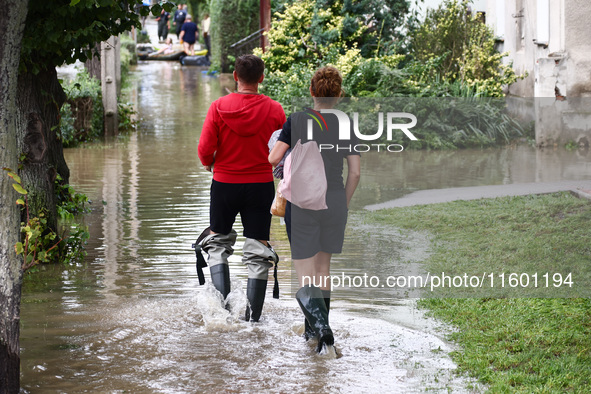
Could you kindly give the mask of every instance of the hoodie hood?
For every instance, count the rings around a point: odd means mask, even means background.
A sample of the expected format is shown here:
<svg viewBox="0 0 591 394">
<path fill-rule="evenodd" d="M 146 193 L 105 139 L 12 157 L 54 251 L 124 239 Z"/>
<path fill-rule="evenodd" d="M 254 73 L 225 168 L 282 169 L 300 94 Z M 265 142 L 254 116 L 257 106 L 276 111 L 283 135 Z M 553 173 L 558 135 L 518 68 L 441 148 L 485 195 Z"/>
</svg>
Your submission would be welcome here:
<svg viewBox="0 0 591 394">
<path fill-rule="evenodd" d="M 217 108 L 218 114 L 223 121 L 232 131 L 241 136 L 252 136 L 259 132 L 259 128 L 261 124 L 261 119 L 268 117 L 273 101 L 268 97 L 264 95 L 259 95 L 232 93 L 234 100 L 228 101 L 220 102 Z"/>
</svg>

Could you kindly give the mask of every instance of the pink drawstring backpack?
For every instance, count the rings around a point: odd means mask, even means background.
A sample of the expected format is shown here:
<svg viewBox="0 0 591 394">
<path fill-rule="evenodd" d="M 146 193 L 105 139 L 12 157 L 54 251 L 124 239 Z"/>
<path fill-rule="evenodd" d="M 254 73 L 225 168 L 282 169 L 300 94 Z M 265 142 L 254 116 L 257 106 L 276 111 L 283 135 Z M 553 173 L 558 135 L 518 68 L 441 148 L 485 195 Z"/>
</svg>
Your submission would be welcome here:
<svg viewBox="0 0 591 394">
<path fill-rule="evenodd" d="M 326 201 L 327 183 L 323 160 L 316 142 L 312 141 L 302 144 L 299 139 L 289 156 L 286 158 L 283 173 L 284 177 L 278 185 L 279 192 L 289 201 L 302 209 L 317 210 L 327 209 Z"/>
</svg>

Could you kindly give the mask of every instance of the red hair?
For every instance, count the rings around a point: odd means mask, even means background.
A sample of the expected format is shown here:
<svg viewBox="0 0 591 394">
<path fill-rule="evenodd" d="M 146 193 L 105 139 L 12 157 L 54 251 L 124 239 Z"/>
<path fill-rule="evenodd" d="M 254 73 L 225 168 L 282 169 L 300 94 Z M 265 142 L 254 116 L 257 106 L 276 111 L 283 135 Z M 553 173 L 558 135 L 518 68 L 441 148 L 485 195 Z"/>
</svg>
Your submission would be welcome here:
<svg viewBox="0 0 591 394">
<path fill-rule="evenodd" d="M 342 78 L 338 70 L 334 67 L 330 66 L 320 68 L 316 71 L 311 81 L 311 86 L 312 92 L 315 97 L 341 97 L 341 92 Z"/>
</svg>

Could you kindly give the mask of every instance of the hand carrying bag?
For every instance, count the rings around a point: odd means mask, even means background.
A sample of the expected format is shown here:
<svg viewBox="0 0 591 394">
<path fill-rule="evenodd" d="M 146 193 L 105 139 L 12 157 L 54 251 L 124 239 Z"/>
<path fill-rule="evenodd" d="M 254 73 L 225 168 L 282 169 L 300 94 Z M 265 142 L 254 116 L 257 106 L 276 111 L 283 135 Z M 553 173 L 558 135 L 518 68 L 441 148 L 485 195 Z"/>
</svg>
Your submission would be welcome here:
<svg viewBox="0 0 591 394">
<path fill-rule="evenodd" d="M 286 200 L 283 196 L 279 190 L 277 190 L 276 194 L 271 207 L 271 214 L 275 216 L 281 217 L 285 217 Z"/>
</svg>

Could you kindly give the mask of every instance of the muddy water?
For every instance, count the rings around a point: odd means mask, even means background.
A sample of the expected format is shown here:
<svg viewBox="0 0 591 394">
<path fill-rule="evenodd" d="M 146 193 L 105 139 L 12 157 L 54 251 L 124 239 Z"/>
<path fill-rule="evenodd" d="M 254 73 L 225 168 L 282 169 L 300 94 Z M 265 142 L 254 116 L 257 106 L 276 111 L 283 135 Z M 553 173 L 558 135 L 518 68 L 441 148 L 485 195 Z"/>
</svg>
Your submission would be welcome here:
<svg viewBox="0 0 591 394">
<path fill-rule="evenodd" d="M 46 266 L 26 283 L 22 309 L 22 385 L 26 392 L 157 392 L 172 393 L 219 392 L 372 392 L 465 391 L 466 381 L 453 375 L 455 367 L 447 355 L 452 346 L 443 340 L 437 324 L 424 318 L 409 300 L 392 298 L 393 294 L 362 289 L 336 292 L 330 319 L 336 334 L 337 351 L 315 356 L 312 345 L 302 339 L 303 322 L 291 293 L 288 243 L 282 225 L 275 219 L 272 230 L 274 246 L 282 258 L 280 273 L 281 297 L 278 301 L 268 295 L 262 322 L 253 325 L 240 320 L 246 301 L 242 287 L 246 272 L 239 259 L 243 238 L 239 238 L 230 266 L 234 279 L 230 301 L 231 311 L 226 311 L 210 285 L 198 286 L 191 243 L 208 222 L 208 204 L 211 175 L 200 168 L 196 154 L 197 139 L 210 102 L 225 93 L 223 81 L 203 75 L 200 70 L 166 62 L 140 64 L 135 71 L 138 77 L 132 97 L 139 109 L 140 126 L 137 133 L 104 143 L 65 151 L 72 172 L 71 183 L 92 200 L 93 212 L 84 218 L 91 234 L 86 261 L 75 266 Z M 353 205 L 344 253 L 334 259 L 333 271 L 349 275 L 384 273 L 394 275 L 410 268 L 420 271 L 420 262 L 429 251 L 426 234 L 403 234 L 392 228 L 367 228 L 360 207 L 392 199 L 418 189 L 550 180 L 591 178 L 591 169 L 586 152 L 539 151 L 526 147 L 499 150 L 448 152 L 405 152 L 393 155 L 368 154 L 363 157 L 363 179 Z M 239 221 L 235 229 L 241 234 Z"/>
</svg>

